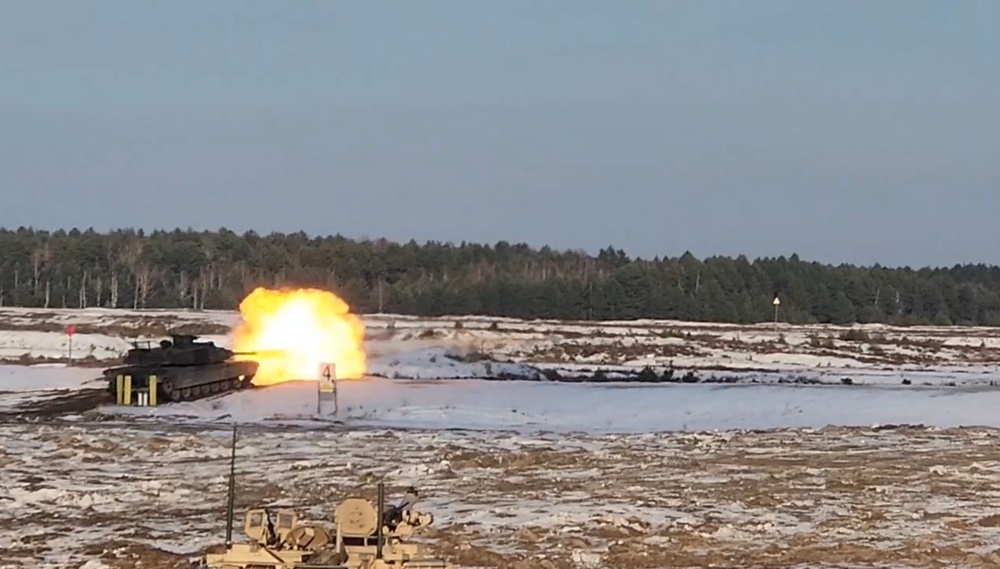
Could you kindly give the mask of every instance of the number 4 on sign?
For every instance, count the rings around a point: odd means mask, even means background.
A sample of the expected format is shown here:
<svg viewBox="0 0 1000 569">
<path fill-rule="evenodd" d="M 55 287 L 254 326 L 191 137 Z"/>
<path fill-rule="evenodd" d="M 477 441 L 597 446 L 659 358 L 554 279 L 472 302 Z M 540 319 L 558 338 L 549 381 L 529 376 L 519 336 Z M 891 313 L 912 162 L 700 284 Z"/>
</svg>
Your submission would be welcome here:
<svg viewBox="0 0 1000 569">
<path fill-rule="evenodd" d="M 322 363 L 320 366 L 319 380 L 320 378 L 320 391 L 326 393 L 331 393 L 335 391 L 336 367 L 334 363 Z"/>
<path fill-rule="evenodd" d="M 334 414 L 336 415 L 339 410 L 336 381 L 336 365 L 333 363 L 321 363 L 319 367 L 319 376 L 317 396 L 317 415 L 321 415 L 321 408 L 322 400 L 332 398 L 334 402 Z"/>
</svg>

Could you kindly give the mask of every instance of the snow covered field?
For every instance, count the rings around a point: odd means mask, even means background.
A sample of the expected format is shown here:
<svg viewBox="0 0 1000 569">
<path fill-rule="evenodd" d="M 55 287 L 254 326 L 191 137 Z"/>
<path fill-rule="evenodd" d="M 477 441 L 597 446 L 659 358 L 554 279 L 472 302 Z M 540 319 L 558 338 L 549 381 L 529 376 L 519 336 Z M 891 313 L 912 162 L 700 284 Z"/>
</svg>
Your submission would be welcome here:
<svg viewBox="0 0 1000 569">
<path fill-rule="evenodd" d="M 130 421 L 211 424 L 236 422 L 240 424 L 301 425 L 339 421 L 354 427 L 613 433 L 787 428 L 892 424 L 931 425 L 941 427 L 982 426 L 1000 427 L 1000 388 L 988 384 L 994 380 L 991 374 L 924 374 L 925 385 L 901 385 L 897 376 L 887 372 L 856 376 L 854 385 L 800 385 L 779 383 L 784 376 L 748 375 L 761 383 L 703 384 L 595 382 L 502 381 L 474 379 L 390 379 L 379 377 L 338 382 L 338 407 L 326 401 L 317 416 L 316 382 L 293 382 L 195 401 L 150 408 L 114 406 L 97 369 L 48 364 L 32 366 L 0 365 L 0 415 L 15 416 L 25 409 L 40 408 L 78 393 L 94 393 L 96 403 L 75 413 L 62 412 L 61 420 L 121 419 Z M 470 371 L 458 363 L 421 352 L 403 364 L 416 377 L 434 377 L 437 365 L 446 371 L 465 368 L 455 377 L 471 377 L 476 365 Z M 386 362 L 373 361 L 375 369 L 391 370 L 398 357 Z"/>
<path fill-rule="evenodd" d="M 998 564 L 996 487 L 1000 482 L 1000 456 L 993 431 L 833 429 L 792 431 L 607 435 L 517 434 L 498 432 L 327 430 L 274 429 L 243 432 L 238 452 L 238 509 L 267 504 L 295 505 L 307 518 L 330 523 L 334 501 L 348 493 L 372 494 L 373 482 L 384 476 L 393 502 L 407 485 L 417 485 L 424 497 L 423 507 L 437 516 L 429 544 L 464 568 L 715 567 L 989 567 Z M 228 434 L 225 429 L 130 428 L 126 425 L 4 424 L 3 435 L 0 530 L 5 534 L 5 567 L 60 568 L 184 567 L 186 557 L 223 542 Z"/>
<path fill-rule="evenodd" d="M 480 317 L 419 318 L 397 315 L 365 315 L 368 351 L 376 355 L 386 352 L 406 353 L 422 348 L 445 348 L 465 353 L 486 353 L 496 359 L 530 363 L 561 369 L 640 369 L 645 366 L 701 370 L 740 370 L 790 372 L 805 370 L 855 370 L 882 369 L 924 371 L 937 369 L 994 368 L 1000 364 L 1000 334 L 994 328 L 854 326 L 737 325 L 667 321 L 599 322 L 526 321 L 513 319 Z M 70 353 L 64 327 L 72 323 L 78 332 L 73 339 L 74 359 L 87 358 L 101 362 L 116 358 L 137 338 L 159 338 L 171 330 L 195 333 L 228 346 L 227 332 L 238 319 L 237 312 L 141 311 L 99 309 L 63 310 L 0 308 L 0 360 L 66 359 Z"/>
<path fill-rule="evenodd" d="M 290 383 L 216 398 L 149 409 L 113 407 L 97 376 L 138 337 L 159 338 L 169 330 L 194 331 L 225 345 L 235 313 L 0 310 L 0 446 L 0 530 L 10 537 L 10 567 L 182 567 L 186 558 L 222 541 L 228 428 L 234 421 L 244 427 L 240 451 L 240 509 L 264 502 L 293 503 L 311 516 L 329 521 L 334 501 L 349 491 L 371 490 L 378 475 L 396 490 L 411 484 L 421 488 L 437 521 L 429 542 L 464 568 L 568 569 L 634 567 L 772 566 L 777 567 L 985 567 L 999 564 L 995 486 L 1000 482 L 1000 452 L 994 448 L 1000 405 L 1000 343 L 992 329 L 737 326 L 665 322 L 584 324 L 477 318 L 421 319 L 392 316 L 366 317 L 370 379 L 339 382 L 339 414 L 328 403 L 317 417 L 315 383 Z M 614 382 L 645 367 L 661 374 L 672 363 L 678 376 L 692 370 L 702 383 Z M 605 369 L 604 381 L 546 381 L 554 370 L 561 378 Z M 65 366 L 68 322 L 76 325 L 74 366 Z"/>
</svg>

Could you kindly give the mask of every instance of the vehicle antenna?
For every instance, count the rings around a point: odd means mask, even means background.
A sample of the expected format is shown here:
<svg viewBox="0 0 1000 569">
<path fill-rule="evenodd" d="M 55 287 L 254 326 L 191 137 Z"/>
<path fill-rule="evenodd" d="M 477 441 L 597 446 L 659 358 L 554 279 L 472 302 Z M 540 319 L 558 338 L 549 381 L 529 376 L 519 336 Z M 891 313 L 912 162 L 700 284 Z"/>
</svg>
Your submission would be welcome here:
<svg viewBox="0 0 1000 569">
<path fill-rule="evenodd" d="M 237 442 L 237 428 L 234 423 L 232 433 L 230 469 L 228 488 L 226 530 L 226 547 L 232 547 L 233 518 L 234 514 L 235 474 L 236 440 Z"/>
</svg>

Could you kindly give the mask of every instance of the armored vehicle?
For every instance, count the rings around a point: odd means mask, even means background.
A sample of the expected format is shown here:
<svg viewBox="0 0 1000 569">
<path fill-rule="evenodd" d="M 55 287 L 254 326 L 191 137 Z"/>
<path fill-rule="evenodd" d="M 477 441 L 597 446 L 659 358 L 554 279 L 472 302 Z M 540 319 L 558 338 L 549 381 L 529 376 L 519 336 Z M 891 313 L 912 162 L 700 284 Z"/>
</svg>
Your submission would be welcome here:
<svg viewBox="0 0 1000 569">
<path fill-rule="evenodd" d="M 406 541 L 408 537 L 433 523 L 433 515 L 413 509 L 419 493 L 411 487 L 398 505 L 386 507 L 384 483 L 379 481 L 376 503 L 362 497 L 350 497 L 340 502 L 334 513 L 335 524 L 332 530 L 322 524 L 300 522 L 295 511 L 288 509 L 279 509 L 272 513 L 268 508 L 255 508 L 245 512 L 244 531 L 251 543 L 232 543 L 234 489 L 235 433 L 234 429 L 227 514 L 226 549 L 224 553 L 210 553 L 192 560 L 192 567 L 203 569 L 454 569 L 453 565 L 445 560 L 423 554 L 419 544 Z"/>
<path fill-rule="evenodd" d="M 343 500 L 336 509 L 334 530 L 320 524 L 300 522 L 296 513 L 288 509 L 279 509 L 273 513 L 267 508 L 251 509 L 245 513 L 244 532 L 252 541 L 229 545 L 224 553 L 208 554 L 194 562 L 192 566 L 203 569 L 455 569 L 448 561 L 422 554 L 420 544 L 405 541 L 407 537 L 433 523 L 433 515 L 412 509 L 413 503 L 405 499 L 400 505 L 384 507 L 384 483 L 379 483 L 377 503 L 362 497 L 351 497 Z M 407 496 L 415 496 L 414 490 Z"/>
<path fill-rule="evenodd" d="M 236 356 L 249 355 L 253 353 L 237 353 L 208 341 L 196 341 L 197 336 L 185 334 L 170 334 L 170 340 L 161 341 L 159 347 L 152 347 L 149 342 L 136 342 L 126 354 L 122 365 L 104 370 L 104 376 L 108 381 L 108 389 L 114 394 L 119 405 L 153 406 L 161 403 L 193 400 L 220 393 L 249 388 L 259 366 L 258 362 L 250 360 L 234 360 Z"/>
</svg>

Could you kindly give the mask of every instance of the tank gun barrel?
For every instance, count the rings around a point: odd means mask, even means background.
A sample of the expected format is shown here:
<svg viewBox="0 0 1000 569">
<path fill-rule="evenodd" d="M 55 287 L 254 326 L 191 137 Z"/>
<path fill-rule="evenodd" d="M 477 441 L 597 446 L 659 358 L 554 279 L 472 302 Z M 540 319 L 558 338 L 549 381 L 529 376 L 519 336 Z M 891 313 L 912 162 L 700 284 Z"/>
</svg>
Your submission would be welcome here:
<svg viewBox="0 0 1000 569">
<path fill-rule="evenodd" d="M 268 350 L 260 350 L 238 351 L 231 351 L 233 356 L 247 356 L 270 357 L 284 356 L 287 353 L 283 350 L 277 349 L 270 349 Z"/>
</svg>

